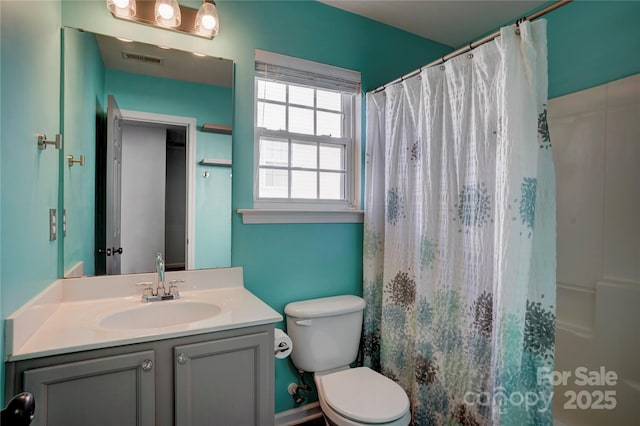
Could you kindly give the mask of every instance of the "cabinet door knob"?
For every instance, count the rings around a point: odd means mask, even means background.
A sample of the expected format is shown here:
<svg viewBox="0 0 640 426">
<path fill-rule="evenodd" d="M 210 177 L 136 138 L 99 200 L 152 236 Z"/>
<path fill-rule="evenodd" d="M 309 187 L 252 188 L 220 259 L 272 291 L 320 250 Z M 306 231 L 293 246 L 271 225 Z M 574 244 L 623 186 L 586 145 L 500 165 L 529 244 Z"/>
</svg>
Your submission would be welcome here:
<svg viewBox="0 0 640 426">
<path fill-rule="evenodd" d="M 148 359 L 145 359 L 141 364 L 142 370 L 145 371 L 150 371 L 153 367 L 153 361 Z"/>
<path fill-rule="evenodd" d="M 188 360 L 188 356 L 183 353 L 181 353 L 177 355 L 177 360 L 179 364 L 185 364 Z"/>
</svg>

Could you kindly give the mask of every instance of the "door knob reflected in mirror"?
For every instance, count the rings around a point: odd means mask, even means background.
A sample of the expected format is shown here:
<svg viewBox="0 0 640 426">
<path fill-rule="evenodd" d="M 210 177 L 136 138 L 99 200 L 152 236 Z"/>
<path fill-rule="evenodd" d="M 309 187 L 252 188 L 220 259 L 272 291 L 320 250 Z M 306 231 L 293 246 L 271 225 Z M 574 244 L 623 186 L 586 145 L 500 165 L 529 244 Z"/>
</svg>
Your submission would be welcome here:
<svg viewBox="0 0 640 426">
<path fill-rule="evenodd" d="M 100 248 L 97 251 L 97 252 L 99 255 L 104 254 L 106 254 L 106 256 L 111 256 L 111 248 L 104 249 Z"/>
</svg>

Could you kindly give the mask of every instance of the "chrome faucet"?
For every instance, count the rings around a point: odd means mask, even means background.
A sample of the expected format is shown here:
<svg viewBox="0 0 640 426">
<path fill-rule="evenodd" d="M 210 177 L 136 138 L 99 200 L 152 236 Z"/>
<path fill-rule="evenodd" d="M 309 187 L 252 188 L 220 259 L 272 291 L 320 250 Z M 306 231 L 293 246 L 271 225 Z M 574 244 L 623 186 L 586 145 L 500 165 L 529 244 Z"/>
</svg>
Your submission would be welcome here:
<svg viewBox="0 0 640 426">
<path fill-rule="evenodd" d="M 161 253 L 156 253 L 156 264 L 157 282 L 156 295 L 160 296 L 167 294 L 165 286 L 165 261 L 164 261 Z"/>
<path fill-rule="evenodd" d="M 169 288 L 165 287 L 165 263 L 161 253 L 156 253 L 156 263 L 157 285 L 154 291 L 153 286 L 153 282 L 150 281 L 137 283 L 137 285 L 144 287 L 142 298 L 142 302 L 148 302 L 178 299 L 180 296 L 177 284 L 184 283 L 184 280 L 171 280 Z"/>
</svg>

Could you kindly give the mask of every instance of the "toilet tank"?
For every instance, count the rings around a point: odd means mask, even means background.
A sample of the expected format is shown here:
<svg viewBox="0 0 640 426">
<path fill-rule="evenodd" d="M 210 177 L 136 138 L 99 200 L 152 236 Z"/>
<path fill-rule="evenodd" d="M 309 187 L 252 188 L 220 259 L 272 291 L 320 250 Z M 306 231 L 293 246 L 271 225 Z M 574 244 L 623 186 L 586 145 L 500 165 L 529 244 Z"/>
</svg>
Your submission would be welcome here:
<svg viewBox="0 0 640 426">
<path fill-rule="evenodd" d="M 362 298 L 350 295 L 344 295 L 289 303 L 285 308 L 285 312 L 287 319 L 287 332 L 293 343 L 292 360 L 297 369 L 309 372 L 316 372 L 348 366 L 356 359 L 358 350 L 362 326 L 363 312 L 366 304 Z"/>
</svg>

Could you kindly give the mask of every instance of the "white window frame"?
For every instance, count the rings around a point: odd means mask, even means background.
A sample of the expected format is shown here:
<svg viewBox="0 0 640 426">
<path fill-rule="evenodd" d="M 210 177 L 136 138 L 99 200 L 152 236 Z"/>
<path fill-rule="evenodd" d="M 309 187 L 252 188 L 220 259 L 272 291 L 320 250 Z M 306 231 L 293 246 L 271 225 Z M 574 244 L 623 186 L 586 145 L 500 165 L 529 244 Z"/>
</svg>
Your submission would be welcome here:
<svg viewBox="0 0 640 426">
<path fill-rule="evenodd" d="M 362 97 L 359 90 L 350 100 L 343 97 L 343 110 L 347 119 L 343 121 L 343 134 L 352 136 L 339 138 L 324 136 L 318 136 L 294 133 L 282 130 L 272 130 L 257 127 L 258 83 L 260 76 L 256 74 L 254 80 L 254 189 L 254 209 L 238 209 L 243 216 L 243 223 L 311 223 L 334 222 L 363 222 L 363 211 L 359 210 L 361 203 L 361 109 Z M 259 150 L 261 137 L 270 137 L 287 140 L 291 150 L 291 141 L 310 142 L 317 144 L 345 144 L 345 177 L 344 200 L 295 199 L 287 198 L 259 198 Z M 256 49 L 256 61 L 334 78 L 360 82 L 360 73 L 353 71 Z M 283 79 L 281 83 L 297 85 L 299 83 Z M 290 171 L 299 169 L 289 165 L 283 169 Z M 316 111 L 324 111 L 315 105 L 308 108 Z M 321 90 L 325 87 L 308 85 Z M 287 98 L 283 105 L 289 105 Z"/>
</svg>

